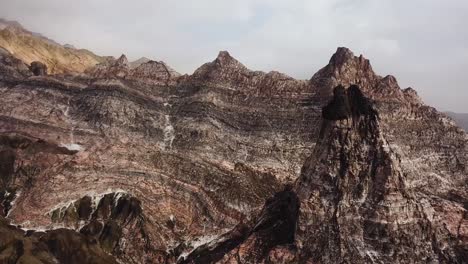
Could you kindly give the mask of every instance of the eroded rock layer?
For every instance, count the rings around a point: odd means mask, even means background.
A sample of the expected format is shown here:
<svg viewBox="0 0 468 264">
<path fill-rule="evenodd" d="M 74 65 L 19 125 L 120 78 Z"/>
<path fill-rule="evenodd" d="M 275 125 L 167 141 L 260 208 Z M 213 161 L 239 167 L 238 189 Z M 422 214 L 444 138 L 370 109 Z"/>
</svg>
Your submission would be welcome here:
<svg viewBox="0 0 468 264">
<path fill-rule="evenodd" d="M 395 78 L 375 75 L 367 58 L 354 56 L 347 48 L 339 48 L 328 64 L 309 80 L 297 80 L 280 73 L 251 71 L 226 52 L 221 52 L 214 61 L 203 65 L 192 75 L 180 75 L 162 62 L 146 61 L 133 68 L 124 56 L 91 68 L 81 75 L 45 75 L 33 73 L 28 66 L 6 51 L 0 50 L 0 153 L 2 230 L 6 230 L 14 240 L 0 240 L 0 255 L 14 261 L 31 255 L 45 263 L 54 258 L 62 262 L 127 263 L 389 263 L 463 263 L 467 255 L 468 236 L 467 203 L 467 136 L 451 119 L 424 104 L 413 89 L 400 89 Z M 70 256 L 70 249 L 87 249 Z M 30 238 L 20 229 L 33 230 Z M 30 245 L 44 250 L 31 252 Z"/>
</svg>

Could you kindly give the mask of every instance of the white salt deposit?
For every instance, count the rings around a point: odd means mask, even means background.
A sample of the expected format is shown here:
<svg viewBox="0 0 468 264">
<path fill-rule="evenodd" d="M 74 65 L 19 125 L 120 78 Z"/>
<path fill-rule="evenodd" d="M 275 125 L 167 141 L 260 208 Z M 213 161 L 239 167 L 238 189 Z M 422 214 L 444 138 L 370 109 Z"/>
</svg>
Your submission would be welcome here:
<svg viewBox="0 0 468 264">
<path fill-rule="evenodd" d="M 165 115 L 165 126 L 163 130 L 164 136 L 164 143 L 165 149 L 171 149 L 172 147 L 173 140 L 175 139 L 174 128 L 171 123 L 169 115 Z"/>
<path fill-rule="evenodd" d="M 64 147 L 71 151 L 79 151 L 83 150 L 83 147 L 80 145 L 75 143 L 72 143 L 68 144 L 62 144 L 59 146 Z"/>
</svg>

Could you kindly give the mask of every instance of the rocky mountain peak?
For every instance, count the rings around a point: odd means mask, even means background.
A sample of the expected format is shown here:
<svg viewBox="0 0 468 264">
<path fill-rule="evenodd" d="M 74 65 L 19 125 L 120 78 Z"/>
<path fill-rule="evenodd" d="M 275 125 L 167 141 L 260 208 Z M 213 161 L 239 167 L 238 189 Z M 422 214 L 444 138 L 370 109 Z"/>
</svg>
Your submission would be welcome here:
<svg viewBox="0 0 468 264">
<path fill-rule="evenodd" d="M 330 59 L 329 63 L 337 67 L 339 67 L 354 59 L 354 53 L 349 49 L 345 47 L 338 47 L 336 52 L 334 53 Z"/>
<path fill-rule="evenodd" d="M 168 85 L 173 82 L 175 78 L 176 78 L 182 75 L 170 67 L 162 61 L 157 61 L 149 60 L 135 68 L 130 71 L 126 78 L 148 82 L 155 84 L 159 84 Z"/>
<path fill-rule="evenodd" d="M 334 87 L 341 85 L 345 87 L 355 84 L 360 86 L 362 91 L 368 96 L 373 97 L 372 94 L 377 86 L 381 77 L 375 74 L 368 59 L 361 55 L 358 58 L 350 49 L 343 47 L 339 47 L 335 53 L 332 56 L 328 64 L 313 76 L 310 81 L 311 86 L 316 87 L 318 95 L 327 97 L 332 96 Z"/>
<path fill-rule="evenodd" d="M 114 65 L 122 65 L 120 66 L 128 65 L 128 60 L 125 54 L 123 54 L 115 61 Z"/>
<path fill-rule="evenodd" d="M 216 59 L 211 62 L 206 63 L 197 69 L 189 79 L 190 82 L 201 82 L 210 83 L 218 85 L 224 85 L 227 83 L 238 83 L 238 85 L 245 85 L 242 83 L 246 82 L 251 74 L 251 71 L 234 58 L 226 51 L 220 51 Z"/>
<path fill-rule="evenodd" d="M 212 62 L 206 63 L 197 69 L 194 74 L 188 77 L 187 81 L 191 83 L 195 82 L 213 85 L 221 87 L 228 87 L 246 91 L 257 94 L 268 94 L 274 96 L 280 96 L 285 93 L 292 94 L 299 94 L 307 91 L 307 82 L 297 80 L 285 74 L 274 71 L 267 73 L 260 71 L 254 71 L 249 69 L 236 59 L 230 55 L 228 51 L 220 51 L 216 59 Z"/>
<path fill-rule="evenodd" d="M 405 89 L 404 88 L 403 93 L 408 100 L 410 102 L 414 104 L 423 104 L 423 102 L 419 95 L 418 95 L 417 91 L 410 87 L 409 87 Z"/>
<path fill-rule="evenodd" d="M 220 51 L 217 57 L 214 62 L 215 62 L 216 65 L 223 67 L 236 67 L 240 66 L 244 67 L 241 63 L 231 56 L 228 51 Z"/>
<path fill-rule="evenodd" d="M 229 72 L 238 71 L 249 71 L 246 67 L 237 60 L 230 55 L 228 51 L 220 51 L 218 55 L 214 61 L 207 63 L 203 65 L 194 72 L 194 75 L 199 77 L 207 75 L 212 75 L 212 76 L 225 74 Z"/>
<path fill-rule="evenodd" d="M 336 52 L 332 56 L 328 66 L 333 69 L 335 74 L 340 74 L 348 71 L 352 72 L 357 71 L 363 72 L 365 74 L 374 74 L 373 70 L 370 63 L 368 59 L 367 59 L 362 55 L 358 56 L 360 57 L 355 56 L 353 52 L 349 49 L 344 47 L 339 47 Z"/>
</svg>

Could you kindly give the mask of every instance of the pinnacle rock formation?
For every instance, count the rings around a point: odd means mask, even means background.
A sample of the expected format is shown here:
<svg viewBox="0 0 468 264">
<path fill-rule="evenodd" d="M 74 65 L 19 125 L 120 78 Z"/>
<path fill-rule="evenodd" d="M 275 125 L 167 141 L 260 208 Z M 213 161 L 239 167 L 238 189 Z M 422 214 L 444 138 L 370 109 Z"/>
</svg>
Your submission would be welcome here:
<svg viewBox="0 0 468 264">
<path fill-rule="evenodd" d="M 96 78 L 122 78 L 129 74 L 130 69 L 129 64 L 127 57 L 123 54 L 118 58 L 119 59 L 109 62 L 104 62 L 106 63 L 99 64 L 94 67 L 87 70 L 87 73 Z"/>
<path fill-rule="evenodd" d="M 163 62 L 147 61 L 133 68 L 124 55 L 117 59 L 107 59 L 79 74 L 59 74 L 47 63 L 54 55 L 42 60 L 49 70 L 49 75 L 36 76 L 27 65 L 31 50 L 18 53 L 0 48 L 0 254 L 0 263 L 218 263 L 464 263 L 468 256 L 468 165 L 468 136 L 450 118 L 424 103 L 413 88 L 401 89 L 395 77 L 377 75 L 366 58 L 354 55 L 349 49 L 339 48 L 326 65 L 308 80 L 296 80 L 281 73 L 252 71 L 226 52 L 220 52 L 216 59 L 201 66 L 191 75 L 180 75 Z"/>
</svg>

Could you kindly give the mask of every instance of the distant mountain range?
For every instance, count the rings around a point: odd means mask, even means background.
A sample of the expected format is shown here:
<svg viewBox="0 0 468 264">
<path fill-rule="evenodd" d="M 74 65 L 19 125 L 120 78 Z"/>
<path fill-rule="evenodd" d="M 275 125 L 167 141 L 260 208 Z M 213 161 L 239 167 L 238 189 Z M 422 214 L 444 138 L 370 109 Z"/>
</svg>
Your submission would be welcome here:
<svg viewBox="0 0 468 264">
<path fill-rule="evenodd" d="M 446 114 L 453 118 L 457 125 L 463 128 L 467 131 L 468 131 L 468 113 L 462 113 L 446 112 Z"/>
</svg>

